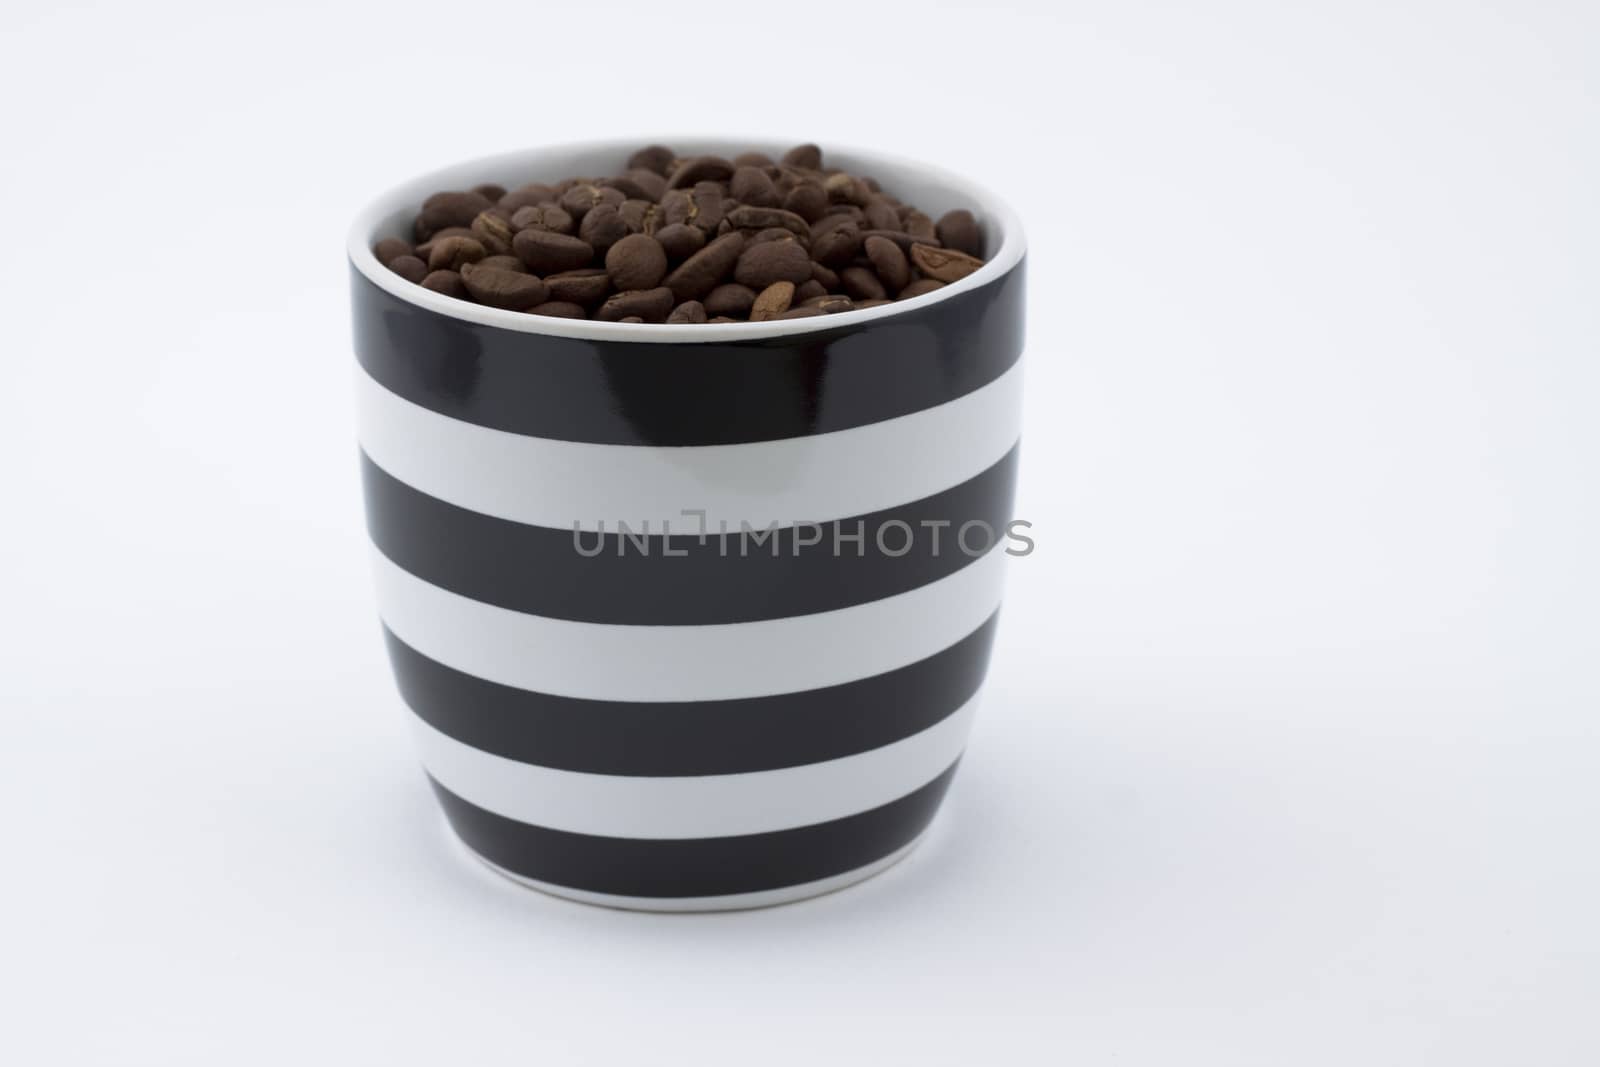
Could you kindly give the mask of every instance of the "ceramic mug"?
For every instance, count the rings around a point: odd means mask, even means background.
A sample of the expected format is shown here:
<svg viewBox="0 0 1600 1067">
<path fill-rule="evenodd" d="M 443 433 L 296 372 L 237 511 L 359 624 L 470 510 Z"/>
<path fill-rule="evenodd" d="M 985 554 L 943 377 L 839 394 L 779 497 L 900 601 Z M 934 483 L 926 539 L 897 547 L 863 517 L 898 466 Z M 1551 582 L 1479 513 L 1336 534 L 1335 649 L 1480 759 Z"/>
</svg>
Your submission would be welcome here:
<svg viewBox="0 0 1600 1067">
<path fill-rule="evenodd" d="M 458 301 L 408 282 L 379 265 L 370 249 L 381 237 L 404 236 L 422 199 L 436 190 L 617 172 L 636 141 L 547 147 L 469 162 L 415 179 L 362 211 L 349 237 L 362 473 L 381 618 L 398 689 L 410 711 L 423 765 L 454 832 L 481 859 L 519 882 L 582 901 L 651 910 L 704 910 L 781 903 L 836 889 L 884 869 L 910 850 L 935 815 L 965 746 L 997 623 L 1016 478 L 1024 321 L 1024 239 L 1014 213 L 984 189 L 937 169 L 864 151 L 828 150 L 828 163 L 866 174 L 933 216 L 964 206 L 981 220 L 989 259 L 980 270 L 931 294 L 886 306 L 800 320 L 710 325 L 640 325 L 541 317 Z M 750 142 L 669 140 L 683 153 L 737 154 Z"/>
</svg>

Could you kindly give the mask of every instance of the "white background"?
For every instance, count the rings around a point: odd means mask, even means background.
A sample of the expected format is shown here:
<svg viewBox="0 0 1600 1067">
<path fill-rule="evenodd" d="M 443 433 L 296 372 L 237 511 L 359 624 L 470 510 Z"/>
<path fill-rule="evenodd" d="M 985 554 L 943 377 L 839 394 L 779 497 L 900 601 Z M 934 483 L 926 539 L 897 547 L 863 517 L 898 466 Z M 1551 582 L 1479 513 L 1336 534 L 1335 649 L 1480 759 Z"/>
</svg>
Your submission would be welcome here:
<svg viewBox="0 0 1600 1067">
<path fill-rule="evenodd" d="M 1 28 L 4 531 L 0 1056 L 16 1064 L 831 1064 L 1589 1065 L 1600 1060 L 1600 901 L 1596 463 L 1599 17 L 1586 3 L 843 4 L 471 4 L 37 4 L 8 7 Z M 866 144 L 960 169 L 1008 194 L 1029 226 L 1032 305 L 1024 497 L 1040 551 L 1016 564 L 988 699 L 946 810 L 923 848 L 883 878 L 830 898 L 759 913 L 663 918 L 586 908 L 523 891 L 475 866 L 448 837 L 411 755 L 372 609 L 358 501 L 342 244 L 348 219 L 369 196 L 414 172 L 540 141 L 684 129 Z"/>
</svg>

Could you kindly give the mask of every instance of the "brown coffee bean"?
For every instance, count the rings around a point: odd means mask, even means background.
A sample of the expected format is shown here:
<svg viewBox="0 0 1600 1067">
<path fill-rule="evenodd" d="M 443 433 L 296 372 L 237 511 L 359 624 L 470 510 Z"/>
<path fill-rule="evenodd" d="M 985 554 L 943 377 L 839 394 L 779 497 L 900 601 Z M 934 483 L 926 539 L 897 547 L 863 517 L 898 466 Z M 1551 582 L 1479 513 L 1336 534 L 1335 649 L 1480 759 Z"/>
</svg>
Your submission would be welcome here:
<svg viewBox="0 0 1600 1067">
<path fill-rule="evenodd" d="M 726 212 L 726 220 L 739 229 L 754 230 L 781 227 L 797 235 L 810 237 L 810 225 L 797 213 L 780 208 L 743 205 Z"/>
<path fill-rule="evenodd" d="M 380 240 L 374 247 L 373 252 L 378 261 L 386 267 L 395 259 L 401 256 L 415 255 L 411 244 L 401 239 L 392 237 Z"/>
<path fill-rule="evenodd" d="M 665 282 L 679 301 L 701 298 L 722 282 L 733 268 L 744 245 L 744 237 L 736 232 L 717 237 L 686 260 L 669 275 Z"/>
<path fill-rule="evenodd" d="M 878 279 L 888 291 L 896 292 L 908 285 L 911 279 L 911 270 L 905 254 L 898 245 L 881 236 L 869 236 L 864 238 L 862 247 Z"/>
<path fill-rule="evenodd" d="M 731 283 L 717 286 L 705 298 L 704 303 L 708 314 L 714 316 L 747 317 L 756 297 L 755 291 L 746 286 Z"/>
<path fill-rule="evenodd" d="M 794 302 L 800 304 L 827 295 L 827 290 L 818 282 L 814 279 L 808 279 L 796 287 Z"/>
<path fill-rule="evenodd" d="M 707 321 L 708 316 L 704 305 L 697 301 L 688 301 L 677 305 L 665 320 L 669 323 L 703 323 Z"/>
<path fill-rule="evenodd" d="M 918 244 L 912 247 L 910 257 L 913 264 L 926 276 L 944 282 L 954 282 L 972 273 L 984 265 L 981 259 L 950 249 L 940 249 Z"/>
<path fill-rule="evenodd" d="M 558 202 L 561 208 L 576 220 L 581 223 L 583 217 L 593 208 L 606 202 L 614 206 L 620 205 L 626 198 L 621 191 L 592 183 L 585 182 L 573 186 L 562 194 Z"/>
<path fill-rule="evenodd" d="M 425 276 L 420 284 L 426 289 L 459 299 L 469 299 L 469 294 L 459 273 L 454 270 L 434 270 Z"/>
<path fill-rule="evenodd" d="M 868 300 L 856 301 L 853 309 L 858 310 L 887 305 L 893 302 L 887 299 L 872 299 Z"/>
<path fill-rule="evenodd" d="M 750 321 L 763 321 L 775 318 L 790 307 L 796 288 L 792 281 L 776 281 L 764 288 L 755 298 L 750 313 Z"/>
<path fill-rule="evenodd" d="M 607 299 L 595 315 L 600 321 L 618 321 L 633 317 L 649 322 L 663 322 L 676 303 L 672 290 L 664 287 L 654 289 L 630 291 L 616 294 Z"/>
<path fill-rule="evenodd" d="M 547 297 L 547 286 L 537 277 L 530 274 L 469 263 L 462 268 L 461 277 L 470 295 L 480 303 L 509 310 L 522 310 L 544 302 Z"/>
<path fill-rule="evenodd" d="M 900 221 L 898 212 L 895 207 L 882 197 L 874 197 L 864 207 L 864 221 L 868 229 L 895 230 L 900 229 Z"/>
<path fill-rule="evenodd" d="M 643 324 L 646 320 L 643 318 L 635 315 L 622 318 L 616 321 L 625 324 Z"/>
<path fill-rule="evenodd" d="M 762 167 L 770 167 L 774 161 L 766 154 L 754 151 L 741 153 L 733 157 L 732 161 L 736 168 L 745 166 Z"/>
<path fill-rule="evenodd" d="M 810 307 L 800 306 L 802 307 L 793 307 L 775 316 L 777 319 L 786 320 L 821 316 L 829 313 L 822 308 L 814 306 Z"/>
<path fill-rule="evenodd" d="M 666 190 L 666 182 L 661 176 L 650 170 L 643 168 L 635 168 L 617 177 L 605 180 L 603 184 L 618 190 L 631 199 L 639 199 L 651 202 L 658 201 Z"/>
<path fill-rule="evenodd" d="M 732 198 L 752 207 L 776 207 L 782 200 L 771 178 L 760 168 L 753 166 L 741 166 L 735 170 L 730 181 L 729 191 Z"/>
<path fill-rule="evenodd" d="M 668 259 L 665 250 L 655 238 L 642 234 L 630 234 L 615 242 L 605 254 L 605 263 L 607 272 L 615 288 L 620 291 L 655 289 L 668 270 Z M 602 210 L 597 208 L 590 217 Z"/>
<path fill-rule="evenodd" d="M 658 205 L 648 201 L 637 199 L 626 200 L 617 210 L 619 218 L 623 221 L 630 233 L 641 233 L 652 236 L 664 223 Z"/>
<path fill-rule="evenodd" d="M 605 270 L 596 268 L 584 268 L 550 275 L 545 278 L 551 300 L 579 304 L 586 307 L 591 307 L 599 303 L 610 291 L 610 278 Z"/>
<path fill-rule="evenodd" d="M 718 324 L 739 322 L 744 320 L 726 316 L 713 317 L 708 319 L 708 324 Z"/>
<path fill-rule="evenodd" d="M 665 177 L 676 158 L 676 154 L 669 148 L 659 145 L 651 145 L 636 151 L 627 159 L 626 166 L 629 170 L 644 169 Z"/>
<path fill-rule="evenodd" d="M 829 176 L 823 183 L 830 202 L 851 204 L 858 207 L 868 202 L 872 194 L 859 179 L 847 173 L 837 173 Z"/>
<path fill-rule="evenodd" d="M 730 178 L 733 172 L 733 165 L 727 160 L 717 156 L 706 155 L 689 158 L 680 162 L 674 170 L 668 180 L 668 188 L 683 188 L 693 186 L 702 181 L 725 181 Z"/>
<path fill-rule="evenodd" d="M 425 200 L 413 226 L 415 239 L 425 242 L 446 227 L 467 227 L 480 212 L 494 206 L 493 202 L 479 193 L 470 191 L 436 193 Z"/>
<path fill-rule="evenodd" d="M 855 300 L 877 300 L 886 298 L 886 290 L 876 275 L 869 269 L 858 266 L 849 266 L 839 272 L 842 288 Z"/>
<path fill-rule="evenodd" d="M 861 234 L 863 241 L 870 237 L 879 237 L 892 242 L 898 246 L 903 252 L 908 253 L 913 244 L 929 244 L 937 248 L 940 244 L 937 238 L 928 239 L 915 237 L 901 230 L 870 230 L 863 230 Z"/>
<path fill-rule="evenodd" d="M 681 223 L 661 226 L 653 235 L 665 251 L 671 261 L 676 262 L 686 259 L 704 247 L 707 238 L 703 230 L 693 226 Z"/>
<path fill-rule="evenodd" d="M 736 282 L 758 290 L 764 289 L 780 281 L 788 281 L 793 286 L 811 277 L 810 257 L 806 250 L 792 241 L 768 241 L 749 245 L 738 258 L 734 274 Z"/>
<path fill-rule="evenodd" d="M 497 201 L 506 194 L 507 190 L 504 186 L 494 183 L 484 183 L 473 187 L 472 191 L 491 201 Z"/>
<path fill-rule="evenodd" d="M 596 254 L 603 256 L 608 249 L 630 233 L 630 228 L 621 216 L 618 205 L 602 203 L 585 213 L 579 226 L 578 237 L 592 248 Z"/>
<path fill-rule="evenodd" d="M 797 185 L 784 196 L 783 207 L 809 222 L 813 222 L 823 216 L 829 203 L 826 192 L 816 183 L 806 182 Z"/>
<path fill-rule="evenodd" d="M 898 291 L 896 298 L 900 300 L 911 299 L 944 287 L 947 283 L 930 278 L 922 278 L 913 281 Z"/>
<path fill-rule="evenodd" d="M 464 237 L 476 239 L 476 235 L 468 227 L 448 227 L 437 232 L 431 240 L 417 244 L 414 254 L 420 259 L 427 260 L 431 254 L 433 247 L 441 240 L 453 237 Z"/>
<path fill-rule="evenodd" d="M 829 314 L 837 313 L 852 310 L 854 305 L 850 297 L 830 293 L 805 301 L 802 306 L 816 307 Z"/>
<path fill-rule="evenodd" d="M 975 217 L 969 210 L 955 209 L 941 216 L 935 226 L 937 235 L 944 246 L 974 257 L 981 257 L 983 250 L 983 236 Z"/>
<path fill-rule="evenodd" d="M 822 166 L 822 151 L 816 144 L 806 143 L 794 147 L 785 152 L 781 159 L 783 163 L 811 170 L 820 170 Z"/>
<path fill-rule="evenodd" d="M 509 252 L 511 240 L 515 231 L 508 217 L 497 208 L 493 208 L 479 214 L 473 221 L 470 227 L 476 238 L 489 254 L 503 254 Z"/>
<path fill-rule="evenodd" d="M 502 211 L 513 214 L 520 208 L 545 203 L 553 203 L 558 196 L 551 186 L 541 183 L 532 183 L 509 192 L 499 198 L 497 205 Z"/>
<path fill-rule="evenodd" d="M 589 265 L 593 258 L 593 247 L 578 238 L 541 230 L 525 229 L 517 233 L 513 241 L 514 252 L 533 273 L 542 275 L 566 271 Z"/>
<path fill-rule="evenodd" d="M 527 309 L 529 313 L 543 316 L 576 319 L 583 319 L 587 317 L 587 313 L 583 307 L 575 303 L 563 301 L 548 301 Z"/>
<path fill-rule="evenodd" d="M 487 256 L 478 262 L 483 266 L 514 270 L 521 272 L 527 270 L 520 260 L 514 255 L 503 254 Z"/>
<path fill-rule="evenodd" d="M 935 224 L 931 218 L 920 211 L 913 209 L 903 213 L 903 229 L 915 239 L 935 245 L 938 241 Z"/>
<path fill-rule="evenodd" d="M 413 255 L 401 255 L 390 260 L 388 266 L 390 270 L 408 281 L 419 284 L 428 273 L 428 267 L 422 260 Z"/>
<path fill-rule="evenodd" d="M 813 261 L 811 265 L 811 276 L 829 291 L 837 291 L 840 285 L 839 278 L 836 272 L 824 265 Z"/>
<path fill-rule="evenodd" d="M 571 215 L 554 203 L 545 203 L 518 208 L 511 217 L 512 228 L 516 231 L 527 229 L 540 230 L 567 235 L 573 234 L 576 224 Z"/>
<path fill-rule="evenodd" d="M 820 234 L 814 233 L 811 244 L 811 256 L 817 263 L 836 268 L 845 266 L 854 258 L 861 242 L 860 230 L 854 221 L 846 219 L 837 224 L 825 227 Z"/>
</svg>

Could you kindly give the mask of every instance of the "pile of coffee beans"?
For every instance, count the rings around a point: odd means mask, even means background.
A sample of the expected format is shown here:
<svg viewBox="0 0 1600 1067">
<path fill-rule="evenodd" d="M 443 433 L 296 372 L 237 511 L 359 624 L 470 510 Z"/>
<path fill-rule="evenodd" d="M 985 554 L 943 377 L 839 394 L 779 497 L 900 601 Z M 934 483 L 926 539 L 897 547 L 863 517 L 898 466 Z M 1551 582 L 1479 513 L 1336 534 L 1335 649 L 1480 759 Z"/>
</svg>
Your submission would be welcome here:
<svg viewBox="0 0 1600 1067">
<path fill-rule="evenodd" d="M 646 146 L 628 157 L 617 176 L 531 183 L 513 190 L 486 183 L 469 190 L 438 192 L 426 199 L 412 226 L 414 242 L 386 237 L 373 248 L 378 261 L 396 274 L 441 294 L 497 308 L 540 315 L 632 323 L 718 323 L 800 318 L 876 306 L 928 294 L 980 268 L 985 242 L 976 218 L 967 210 L 952 210 L 936 220 L 884 191 L 873 178 L 826 166 L 819 147 L 806 143 L 774 159 L 754 151 L 728 159 L 706 155 L 683 157 L 661 145 Z"/>
</svg>

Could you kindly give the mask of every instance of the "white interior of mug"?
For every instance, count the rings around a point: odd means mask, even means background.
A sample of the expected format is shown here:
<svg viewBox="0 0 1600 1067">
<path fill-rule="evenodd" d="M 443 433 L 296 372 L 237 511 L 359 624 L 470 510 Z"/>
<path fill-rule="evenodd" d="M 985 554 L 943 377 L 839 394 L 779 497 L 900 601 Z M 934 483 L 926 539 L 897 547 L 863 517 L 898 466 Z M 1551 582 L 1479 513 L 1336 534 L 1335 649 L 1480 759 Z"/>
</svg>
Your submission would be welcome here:
<svg viewBox="0 0 1600 1067">
<path fill-rule="evenodd" d="M 371 247 L 386 236 L 411 240 L 411 223 L 425 198 L 435 192 L 493 182 L 511 189 L 535 181 L 553 182 L 572 175 L 600 177 L 620 173 L 629 154 L 646 143 L 666 143 L 683 155 L 712 154 L 730 157 L 744 151 L 762 151 L 776 157 L 791 146 L 758 139 L 713 139 L 657 136 L 546 146 L 471 160 L 416 177 L 383 194 L 360 212 L 348 236 L 348 257 L 368 280 L 398 298 L 448 316 L 495 327 L 553 336 L 645 342 L 721 342 L 818 332 L 890 317 L 987 284 L 1013 268 L 1025 253 L 1024 238 L 1017 217 L 1003 201 L 979 185 L 937 167 L 871 151 L 823 145 L 825 164 L 876 178 L 886 191 L 934 217 L 964 207 L 975 215 L 985 235 L 986 264 L 972 274 L 926 295 L 878 307 L 800 319 L 728 324 L 630 324 L 559 318 L 498 309 L 442 295 L 410 282 L 377 263 Z"/>
</svg>

